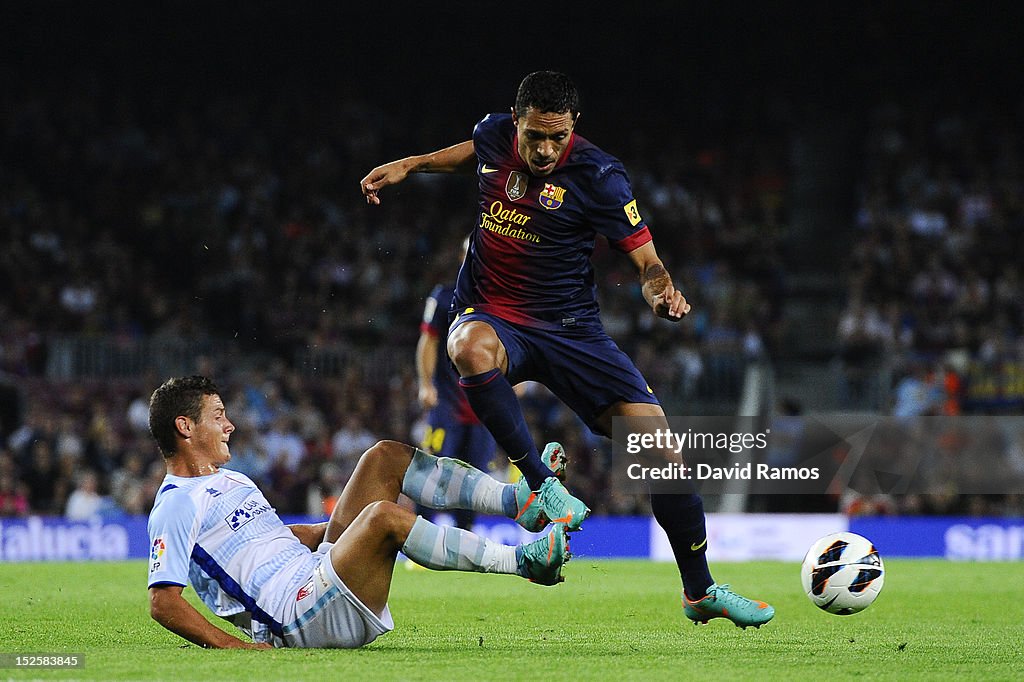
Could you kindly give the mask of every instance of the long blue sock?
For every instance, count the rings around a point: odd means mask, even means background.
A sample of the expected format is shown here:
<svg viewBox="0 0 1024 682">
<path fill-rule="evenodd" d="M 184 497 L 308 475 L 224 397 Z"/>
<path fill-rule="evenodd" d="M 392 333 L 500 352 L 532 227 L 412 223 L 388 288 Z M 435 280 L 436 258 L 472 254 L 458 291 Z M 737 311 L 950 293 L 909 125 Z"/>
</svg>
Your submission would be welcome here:
<svg viewBox="0 0 1024 682">
<path fill-rule="evenodd" d="M 702 498 L 695 494 L 652 494 L 650 498 L 653 515 L 659 524 L 665 531 L 673 550 L 687 596 L 692 600 L 700 599 L 706 595 L 706 590 L 714 583 L 706 560 L 707 538 Z"/>
<path fill-rule="evenodd" d="M 546 478 L 552 476 L 550 469 L 543 464 L 537 447 L 530 434 L 522 409 L 511 385 L 498 368 L 487 372 L 463 378 L 459 381 L 475 414 L 486 427 L 509 458 L 517 466 L 532 489 L 537 490 Z"/>
</svg>

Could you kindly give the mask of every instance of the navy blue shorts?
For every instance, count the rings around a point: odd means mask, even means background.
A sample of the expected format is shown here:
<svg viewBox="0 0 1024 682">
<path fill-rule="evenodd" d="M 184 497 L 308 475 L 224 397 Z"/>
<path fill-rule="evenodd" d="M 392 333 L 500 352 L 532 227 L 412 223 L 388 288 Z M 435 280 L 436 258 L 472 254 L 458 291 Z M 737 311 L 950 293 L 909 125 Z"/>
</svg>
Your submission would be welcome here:
<svg viewBox="0 0 1024 682">
<path fill-rule="evenodd" d="M 463 423 L 451 417 L 446 409 L 433 408 L 428 418 L 428 426 L 420 447 L 437 457 L 450 457 L 464 461 L 485 472 L 492 471 L 497 446 L 494 439 L 482 423 Z"/>
<path fill-rule="evenodd" d="M 572 410 L 596 433 L 602 433 L 596 425 L 597 419 L 616 402 L 660 404 L 644 378 L 631 360 L 600 326 L 569 327 L 553 331 L 516 325 L 491 314 L 476 311 L 457 316 L 452 325 L 451 330 L 466 322 L 481 321 L 492 327 L 505 348 L 508 359 L 507 378 L 513 385 L 523 381 L 535 381 L 544 385 Z"/>
</svg>

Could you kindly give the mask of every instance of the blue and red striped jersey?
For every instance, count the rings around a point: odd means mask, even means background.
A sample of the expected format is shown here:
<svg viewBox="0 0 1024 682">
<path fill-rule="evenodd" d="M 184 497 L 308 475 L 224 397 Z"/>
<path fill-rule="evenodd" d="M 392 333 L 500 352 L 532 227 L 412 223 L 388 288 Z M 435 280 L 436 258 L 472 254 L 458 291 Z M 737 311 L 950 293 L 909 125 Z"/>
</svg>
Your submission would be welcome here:
<svg viewBox="0 0 1024 682">
<path fill-rule="evenodd" d="M 451 286 L 437 284 L 427 299 L 419 332 L 433 336 L 439 339 L 436 358 L 436 365 L 433 380 L 438 394 L 438 405 L 432 409 L 446 420 L 452 420 L 460 424 L 479 424 L 480 422 L 470 406 L 463 390 L 459 383 L 459 376 L 449 359 L 446 348 L 449 323 L 449 313 L 454 292 Z"/>
<path fill-rule="evenodd" d="M 468 307 L 496 315 L 511 322 L 533 327 L 552 328 L 598 322 L 598 307 L 591 256 L 598 233 L 606 237 L 613 248 L 627 253 L 651 240 L 647 225 L 640 215 L 622 162 L 575 133 L 553 172 L 544 177 L 534 177 L 518 154 L 512 114 L 491 114 L 477 124 L 473 134 L 479 182 L 479 215 L 465 262 L 460 271 L 455 294 L 455 312 L 462 312 Z"/>
</svg>

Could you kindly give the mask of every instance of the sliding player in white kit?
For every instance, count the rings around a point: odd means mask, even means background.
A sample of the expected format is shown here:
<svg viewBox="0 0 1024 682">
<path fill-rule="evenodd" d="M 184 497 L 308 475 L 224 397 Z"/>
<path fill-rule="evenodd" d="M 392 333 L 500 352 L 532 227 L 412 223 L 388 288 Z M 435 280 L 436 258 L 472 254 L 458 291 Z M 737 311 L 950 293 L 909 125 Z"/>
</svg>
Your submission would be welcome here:
<svg viewBox="0 0 1024 682">
<path fill-rule="evenodd" d="M 227 441 L 234 430 L 215 384 L 207 378 L 196 376 L 168 380 L 154 392 L 150 402 L 150 429 L 165 458 L 168 473 L 159 490 L 149 519 L 150 553 L 149 590 L 151 616 L 169 630 L 201 646 L 215 648 L 322 647 L 355 648 L 369 643 L 394 627 L 387 603 L 396 556 L 399 551 L 428 568 L 513 574 L 550 586 L 562 580 L 561 570 L 569 555 L 564 524 L 556 524 L 546 537 L 516 547 L 497 544 L 460 528 L 436 526 L 395 503 L 401 492 L 424 506 L 440 509 L 472 509 L 480 513 L 504 515 L 533 530 L 547 522 L 526 489 L 500 482 L 458 460 L 436 457 L 395 441 L 382 441 L 365 452 L 327 523 L 285 526 L 256 485 L 245 475 L 222 467 L 231 459 Z M 199 597 L 214 613 L 234 624 L 254 641 L 247 642 L 216 627 L 181 596 L 185 584 L 191 584 Z"/>
</svg>

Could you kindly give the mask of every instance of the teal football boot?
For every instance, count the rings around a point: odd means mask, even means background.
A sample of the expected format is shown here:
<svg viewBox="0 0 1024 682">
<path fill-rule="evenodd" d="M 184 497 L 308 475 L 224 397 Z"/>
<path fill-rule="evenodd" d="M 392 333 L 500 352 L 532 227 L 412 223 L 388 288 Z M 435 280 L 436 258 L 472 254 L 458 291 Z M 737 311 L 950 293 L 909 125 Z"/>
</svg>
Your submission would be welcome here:
<svg viewBox="0 0 1024 682">
<path fill-rule="evenodd" d="M 520 545 L 516 549 L 516 555 L 519 575 L 535 583 L 543 585 L 554 585 L 565 580 L 561 573 L 563 565 L 570 559 L 568 535 L 564 524 L 556 523 L 546 536 L 532 542 Z"/>
<path fill-rule="evenodd" d="M 757 628 L 771 620 L 775 613 L 774 608 L 763 601 L 753 601 L 733 592 L 727 584 L 712 584 L 706 595 L 700 599 L 691 601 L 683 591 L 682 598 L 684 615 L 696 624 L 705 624 L 713 618 L 726 618 L 739 627 L 745 629 L 751 626 Z"/>
<path fill-rule="evenodd" d="M 513 519 L 526 530 L 532 532 L 539 532 L 550 522 L 540 502 L 538 494 L 531 490 L 524 477 L 520 477 L 515 486 L 517 509 L 517 514 Z M 541 456 L 542 460 L 559 480 L 564 480 L 568 461 L 563 447 L 557 442 L 552 442 L 547 444 Z"/>
</svg>

